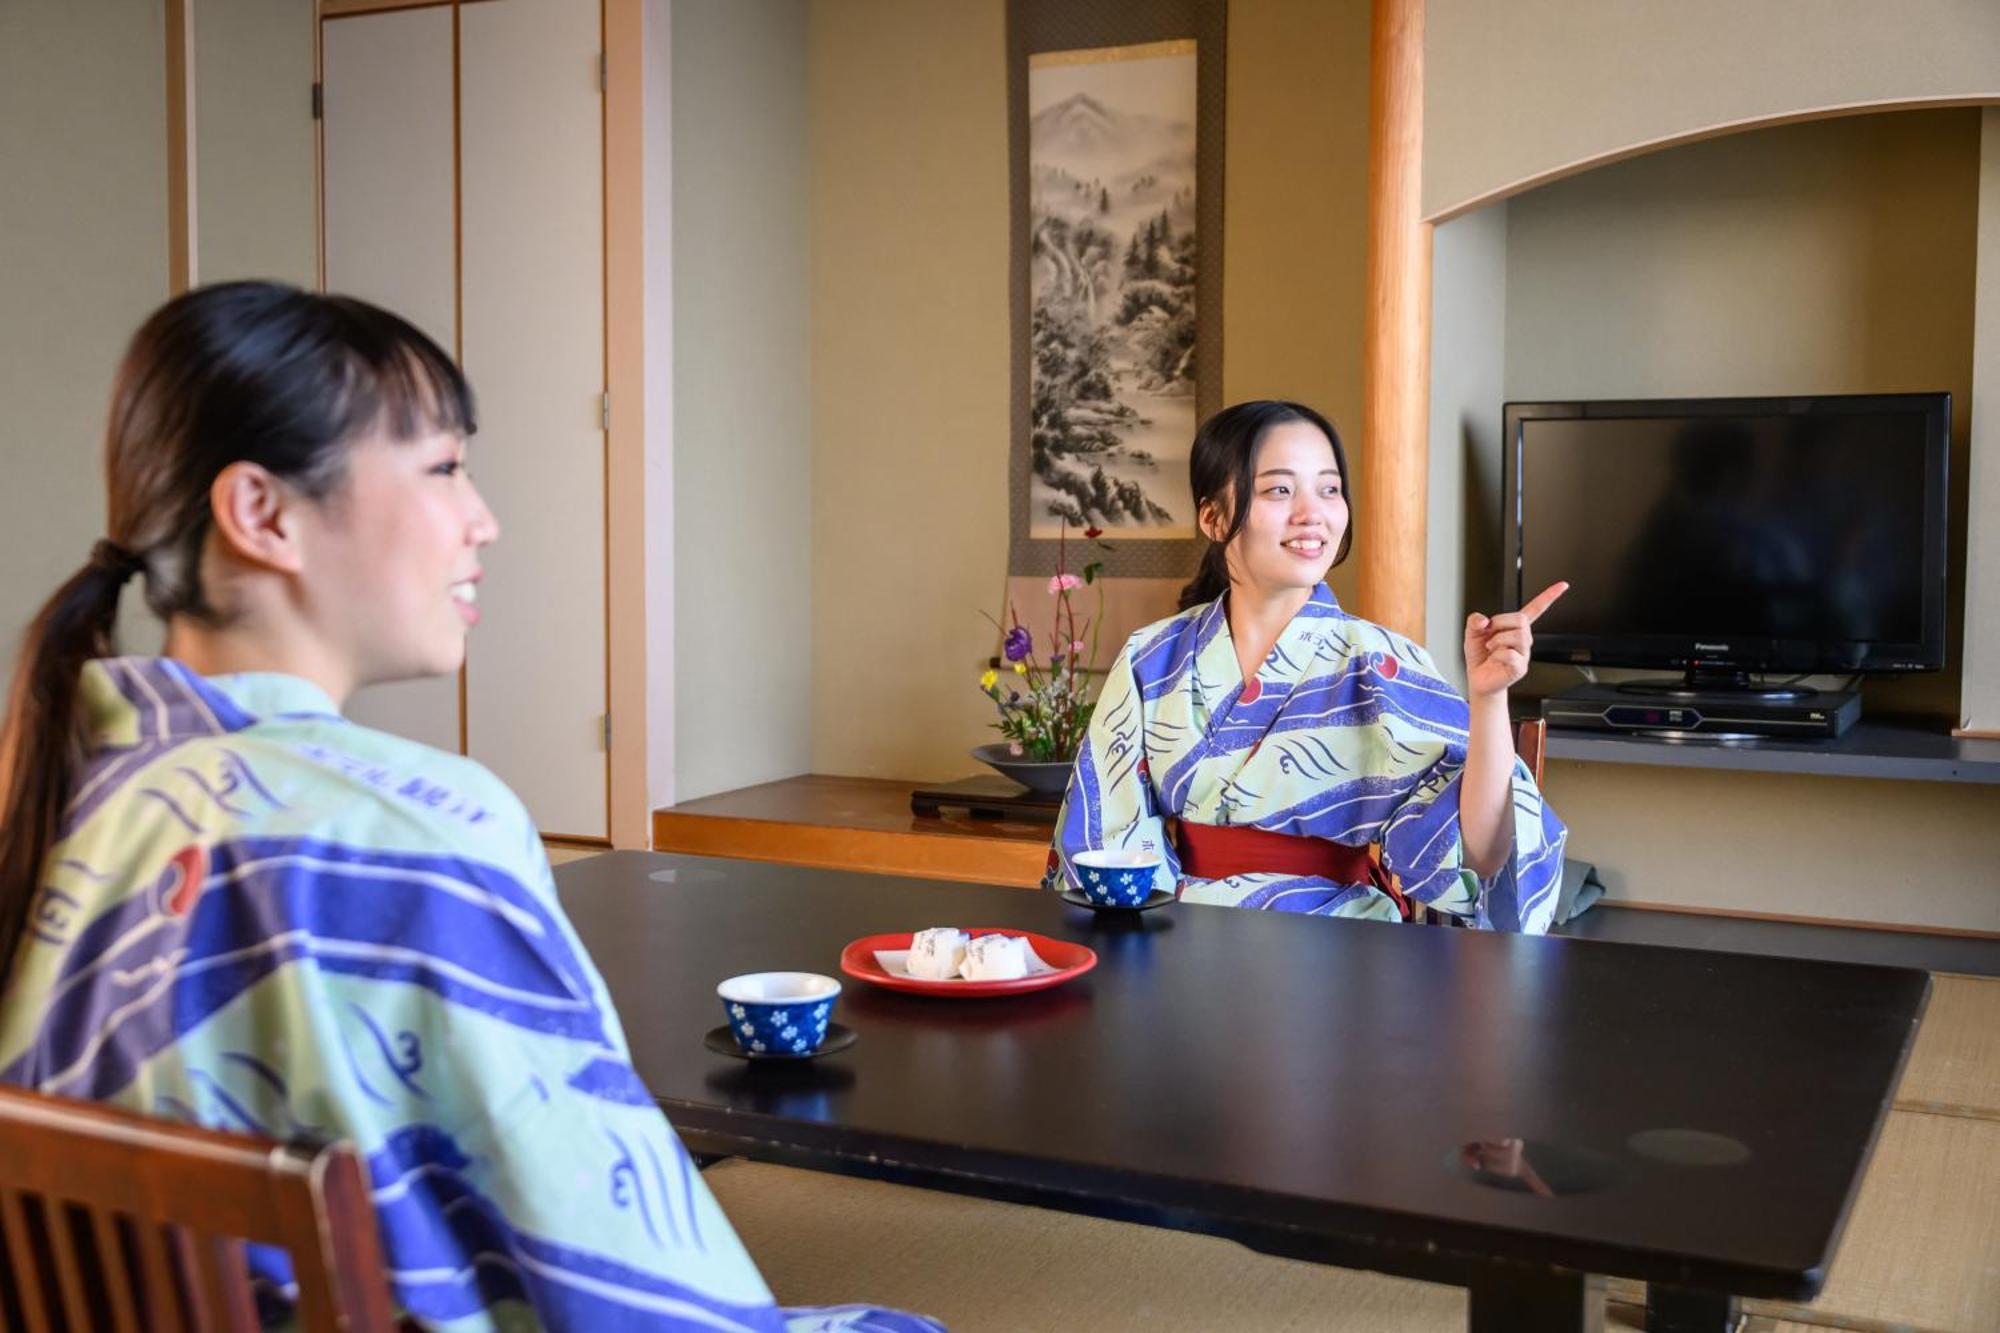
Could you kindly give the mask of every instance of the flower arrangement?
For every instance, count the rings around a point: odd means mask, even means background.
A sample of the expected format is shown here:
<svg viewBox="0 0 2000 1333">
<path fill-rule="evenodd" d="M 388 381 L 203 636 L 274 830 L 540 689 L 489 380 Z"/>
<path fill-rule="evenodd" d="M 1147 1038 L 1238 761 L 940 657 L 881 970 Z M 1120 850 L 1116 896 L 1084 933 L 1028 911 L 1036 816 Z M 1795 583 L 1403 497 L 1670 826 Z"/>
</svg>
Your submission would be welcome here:
<svg viewBox="0 0 2000 1333">
<path fill-rule="evenodd" d="M 1059 537 L 1056 571 L 1047 584 L 1053 603 L 1050 628 L 1043 644 L 1047 658 L 1038 657 L 1035 638 L 1010 601 L 1006 611 L 1007 623 L 987 617 L 1002 634 L 1001 654 L 1014 678 L 1008 681 L 999 669 L 988 669 L 979 679 L 980 688 L 996 705 L 1000 719 L 992 725 L 1008 739 L 1010 753 L 1037 762 L 1071 762 L 1084 739 L 1093 706 L 1089 696 L 1088 665 L 1095 660 L 1103 608 L 1103 589 L 1098 583 L 1103 561 L 1092 558 L 1077 575 L 1068 571 L 1067 522 Z M 1097 587 L 1096 613 L 1079 624 L 1072 595 L 1088 585 Z M 1101 540 L 1102 528 L 1086 527 L 1082 537 L 1099 552 L 1114 549 Z"/>
</svg>

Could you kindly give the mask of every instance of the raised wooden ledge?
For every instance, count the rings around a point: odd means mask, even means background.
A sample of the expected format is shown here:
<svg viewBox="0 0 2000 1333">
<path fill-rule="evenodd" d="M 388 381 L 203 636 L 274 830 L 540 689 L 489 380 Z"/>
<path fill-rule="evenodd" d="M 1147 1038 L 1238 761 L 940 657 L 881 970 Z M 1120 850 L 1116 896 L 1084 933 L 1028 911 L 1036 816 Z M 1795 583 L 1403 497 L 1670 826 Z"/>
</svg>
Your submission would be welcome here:
<svg viewBox="0 0 2000 1333">
<path fill-rule="evenodd" d="M 910 812 L 911 783 L 879 779 L 806 775 L 706 797 L 653 812 L 653 850 L 973 883 L 1034 887 L 1041 881 L 1053 830 L 1048 825 L 953 816 L 919 817 Z"/>
</svg>

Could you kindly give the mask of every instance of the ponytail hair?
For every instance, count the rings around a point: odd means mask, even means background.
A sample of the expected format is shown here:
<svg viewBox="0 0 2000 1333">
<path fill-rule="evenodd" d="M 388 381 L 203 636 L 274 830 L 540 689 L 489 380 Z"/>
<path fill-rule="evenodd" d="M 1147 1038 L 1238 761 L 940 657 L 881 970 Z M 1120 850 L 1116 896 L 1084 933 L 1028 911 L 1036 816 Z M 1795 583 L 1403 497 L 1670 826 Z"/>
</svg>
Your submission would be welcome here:
<svg viewBox="0 0 2000 1333">
<path fill-rule="evenodd" d="M 1352 546 L 1354 502 L 1341 438 L 1329 420 L 1308 406 L 1285 400 L 1251 400 L 1222 409 L 1203 422 L 1193 441 L 1190 458 L 1190 482 L 1197 518 L 1210 505 L 1231 514 L 1222 538 L 1208 543 L 1193 580 L 1182 588 L 1179 598 L 1180 611 L 1220 599 L 1230 588 L 1226 549 L 1245 526 L 1254 492 L 1256 452 L 1265 435 L 1274 427 L 1289 422 L 1303 422 L 1318 428 L 1330 443 L 1349 509 L 1349 522 L 1332 563 L 1337 566 L 1347 558 Z"/>
<path fill-rule="evenodd" d="M 164 621 L 180 615 L 219 625 L 228 618 L 204 596 L 201 559 L 212 524 L 208 492 L 225 466 L 251 461 L 315 499 L 329 496 L 345 477 L 346 446 L 376 427 L 405 440 L 432 428 L 469 436 L 476 427 L 470 390 L 450 357 L 423 333 L 394 315 L 354 299 L 316 295 L 270 282 L 233 282 L 196 289 L 159 308 L 135 334 L 115 379 L 105 445 L 109 535 L 42 608 L 22 641 L 0 737 L 0 982 L 5 979 L 81 767 L 87 740 L 79 697 L 81 671 L 93 659 L 111 656 L 121 589 L 134 574 L 144 573 L 147 604 Z"/>
<path fill-rule="evenodd" d="M 79 768 L 83 747 L 81 722 L 76 704 L 80 674 L 87 661 L 112 653 L 112 633 L 126 573 L 111 561 L 94 558 L 60 587 L 26 632 L 7 707 L 9 722 L 0 745 L 0 771 L 7 779 L 4 834 L 0 834 L 0 939 L 8 953 L 0 958 L 0 980 L 21 933 L 46 850 L 56 840 L 62 790 L 42 775 L 57 775 L 65 783 Z"/>
</svg>

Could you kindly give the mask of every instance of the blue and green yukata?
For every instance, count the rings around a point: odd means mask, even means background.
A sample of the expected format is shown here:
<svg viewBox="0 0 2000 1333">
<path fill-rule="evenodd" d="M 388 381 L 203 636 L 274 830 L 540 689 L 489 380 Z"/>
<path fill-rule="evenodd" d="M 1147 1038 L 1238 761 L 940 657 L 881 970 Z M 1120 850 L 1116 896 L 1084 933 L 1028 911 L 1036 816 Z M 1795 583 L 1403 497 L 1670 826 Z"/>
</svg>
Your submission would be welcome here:
<svg viewBox="0 0 2000 1333">
<path fill-rule="evenodd" d="M 1069 858 L 1086 849 L 1137 849 L 1163 857 L 1154 888 L 1178 892 L 1184 901 L 1325 915 L 1400 920 L 1398 905 L 1378 886 L 1307 875 L 1244 872 L 1213 881 L 1184 876 L 1165 819 L 1252 828 L 1364 847 L 1375 844 L 1408 899 L 1495 929 L 1542 934 L 1551 926 L 1560 885 L 1565 830 L 1518 759 L 1513 779 L 1513 849 L 1507 866 L 1487 881 L 1463 865 L 1459 828 L 1459 783 L 1467 752 L 1469 707 L 1417 643 L 1345 612 L 1322 583 L 1285 629 L 1252 680 L 1244 681 L 1222 599 L 1198 606 L 1136 632 L 1110 668 L 1071 777 L 1054 844 L 1049 883 L 1078 875 Z"/>
<path fill-rule="evenodd" d="M 275 673 L 202 678 L 170 658 L 116 658 L 89 663 L 81 682 L 89 729 L 87 761 L 35 899 L 0 1009 L 0 1080 L 48 1093 L 92 1099 L 176 1120 L 287 1139 L 348 1138 L 365 1157 L 395 1300 L 425 1325 L 446 1330 L 930 1330 L 934 1321 L 863 1306 L 781 1311 L 686 1152 L 640 1083 L 607 991 L 558 904 L 546 858 L 524 807 L 479 764 L 348 723 L 316 685 Z M 291 1271 L 277 1251 L 254 1256 L 268 1318 L 283 1318 Z"/>
</svg>

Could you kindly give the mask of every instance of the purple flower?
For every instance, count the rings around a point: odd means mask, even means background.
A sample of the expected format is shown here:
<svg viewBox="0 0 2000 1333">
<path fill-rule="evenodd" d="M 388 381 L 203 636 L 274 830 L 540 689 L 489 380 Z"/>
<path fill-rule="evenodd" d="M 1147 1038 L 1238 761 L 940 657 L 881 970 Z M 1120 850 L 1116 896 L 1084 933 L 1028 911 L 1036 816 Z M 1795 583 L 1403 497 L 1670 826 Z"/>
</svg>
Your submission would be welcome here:
<svg viewBox="0 0 2000 1333">
<path fill-rule="evenodd" d="M 1009 662 L 1020 662 L 1031 654 L 1033 645 L 1030 633 L 1024 626 L 1016 625 L 1006 633 L 1003 645 L 1003 654 Z"/>
</svg>

